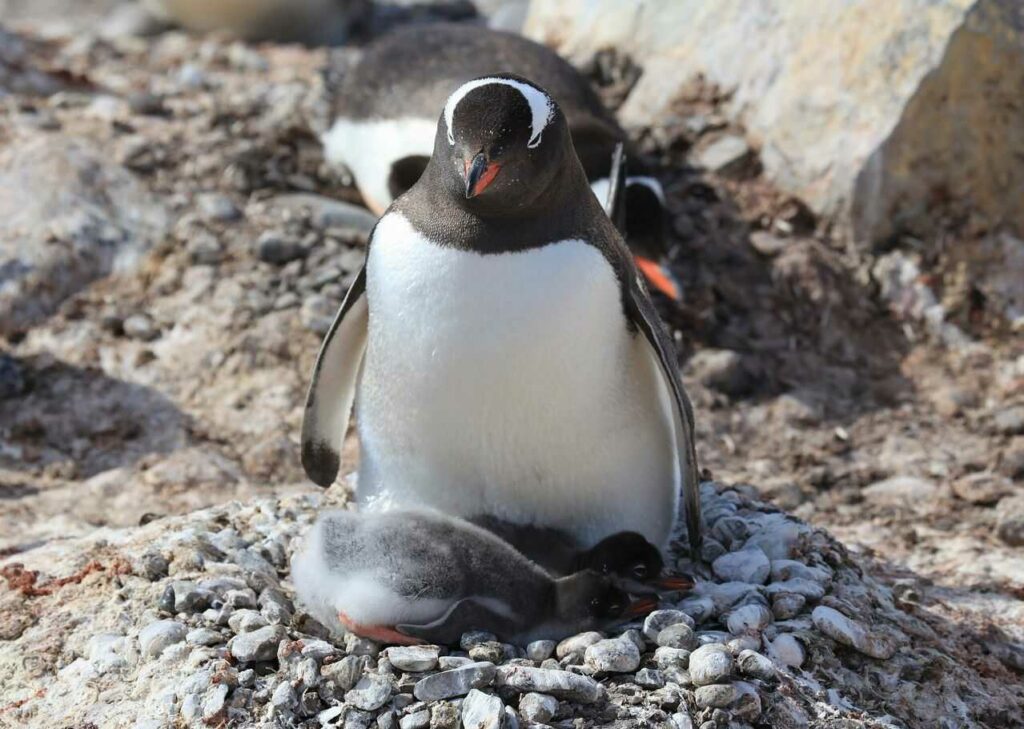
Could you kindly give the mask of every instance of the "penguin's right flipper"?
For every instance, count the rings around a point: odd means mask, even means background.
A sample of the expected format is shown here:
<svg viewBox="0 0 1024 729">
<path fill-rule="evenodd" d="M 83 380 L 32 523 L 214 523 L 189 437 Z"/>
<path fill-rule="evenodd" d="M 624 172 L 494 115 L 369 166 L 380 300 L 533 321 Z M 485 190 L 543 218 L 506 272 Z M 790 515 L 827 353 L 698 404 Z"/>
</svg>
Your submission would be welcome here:
<svg viewBox="0 0 1024 729">
<path fill-rule="evenodd" d="M 453 604 L 444 615 L 430 623 L 420 625 L 402 624 L 396 626 L 396 630 L 405 635 L 421 639 L 439 645 L 457 645 L 463 633 L 473 630 L 481 630 L 507 636 L 518 631 L 506 614 L 498 612 L 474 598 L 465 598 Z"/>
<path fill-rule="evenodd" d="M 366 347 L 368 322 L 368 305 L 366 295 L 366 273 L 364 265 L 353 282 L 321 347 L 315 367 L 307 397 L 302 429 L 301 462 L 306 473 L 312 481 L 325 488 L 331 485 L 337 477 L 340 466 L 340 453 L 354 401 L 357 382 Z"/>
<path fill-rule="evenodd" d="M 626 167 L 626 160 L 623 143 L 619 142 L 613 152 L 608 180 L 608 188 L 607 197 L 603 204 L 606 214 L 625 239 L 626 235 L 626 184 L 627 180 Z"/>
</svg>

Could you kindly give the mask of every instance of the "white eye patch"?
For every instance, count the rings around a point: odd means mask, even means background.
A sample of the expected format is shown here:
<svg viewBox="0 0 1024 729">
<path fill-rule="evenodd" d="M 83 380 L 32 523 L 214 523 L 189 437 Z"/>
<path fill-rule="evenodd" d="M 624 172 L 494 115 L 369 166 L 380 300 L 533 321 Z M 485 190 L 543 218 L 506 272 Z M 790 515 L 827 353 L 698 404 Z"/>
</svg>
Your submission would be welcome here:
<svg viewBox="0 0 1024 729">
<path fill-rule="evenodd" d="M 531 111 L 531 134 L 527 144 L 527 148 L 534 148 L 540 143 L 542 132 L 554 114 L 554 104 L 550 97 L 535 87 L 512 79 L 496 78 L 482 78 L 465 83 L 448 98 L 444 110 L 444 116 L 447 128 L 447 137 L 450 145 L 454 145 L 453 127 L 453 118 L 457 106 L 468 93 L 483 86 L 494 84 L 506 85 L 519 91 L 526 101 Z"/>
</svg>

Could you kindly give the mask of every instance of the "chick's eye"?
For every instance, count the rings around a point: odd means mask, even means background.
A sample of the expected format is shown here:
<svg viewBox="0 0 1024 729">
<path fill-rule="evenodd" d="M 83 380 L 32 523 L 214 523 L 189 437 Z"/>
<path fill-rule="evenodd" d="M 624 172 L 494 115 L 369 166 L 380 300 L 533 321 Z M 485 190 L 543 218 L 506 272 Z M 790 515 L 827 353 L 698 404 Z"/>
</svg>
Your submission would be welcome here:
<svg viewBox="0 0 1024 729">
<path fill-rule="evenodd" d="M 632 572 L 633 576 L 640 580 L 647 578 L 648 574 L 648 569 L 646 565 L 642 564 L 638 564 L 633 567 Z"/>
<path fill-rule="evenodd" d="M 590 603 L 590 607 L 595 611 L 600 610 L 601 606 L 601 602 L 600 598 L 596 598 L 591 599 Z"/>
</svg>

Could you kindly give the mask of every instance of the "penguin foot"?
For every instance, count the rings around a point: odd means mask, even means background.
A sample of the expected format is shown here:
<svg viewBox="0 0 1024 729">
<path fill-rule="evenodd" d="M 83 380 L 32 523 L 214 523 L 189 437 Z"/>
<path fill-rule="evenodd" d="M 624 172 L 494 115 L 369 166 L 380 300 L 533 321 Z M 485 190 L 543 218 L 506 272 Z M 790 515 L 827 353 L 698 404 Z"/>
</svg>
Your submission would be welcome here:
<svg viewBox="0 0 1024 729">
<path fill-rule="evenodd" d="M 344 613 L 339 610 L 338 615 L 339 620 L 348 631 L 360 636 L 382 643 L 393 645 L 423 645 L 424 641 L 414 637 L 402 634 L 393 628 L 381 625 L 368 625 L 355 622 Z"/>
</svg>

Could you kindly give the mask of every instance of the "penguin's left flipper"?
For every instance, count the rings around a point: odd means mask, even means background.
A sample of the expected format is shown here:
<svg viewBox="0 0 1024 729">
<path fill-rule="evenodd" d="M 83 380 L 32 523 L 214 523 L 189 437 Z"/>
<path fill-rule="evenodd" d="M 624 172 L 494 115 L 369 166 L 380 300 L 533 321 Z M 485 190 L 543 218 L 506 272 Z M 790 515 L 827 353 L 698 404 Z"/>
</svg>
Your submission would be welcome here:
<svg viewBox="0 0 1024 729">
<path fill-rule="evenodd" d="M 500 635 L 513 635 L 516 631 L 511 620 L 505 615 L 483 604 L 475 598 L 465 598 L 453 604 L 446 613 L 431 623 L 419 625 L 411 624 L 400 624 L 395 627 L 400 633 L 440 645 L 458 644 L 463 633 L 473 630 L 484 630 Z"/>
<path fill-rule="evenodd" d="M 368 309 L 366 294 L 366 273 L 364 265 L 353 282 L 323 343 L 317 359 L 307 397 L 302 429 L 301 461 L 306 474 L 317 484 L 325 488 L 330 486 L 338 475 L 342 442 L 346 432 L 355 396 L 356 386 L 367 343 Z"/>
<path fill-rule="evenodd" d="M 692 406 L 682 384 L 674 348 L 636 269 L 629 267 L 632 273 L 623 276 L 623 297 L 628 316 L 645 339 L 663 377 L 665 387 L 671 400 L 670 407 L 678 454 L 691 557 L 695 560 L 699 558 L 701 541 L 700 482 L 695 450 L 695 430 Z"/>
</svg>

